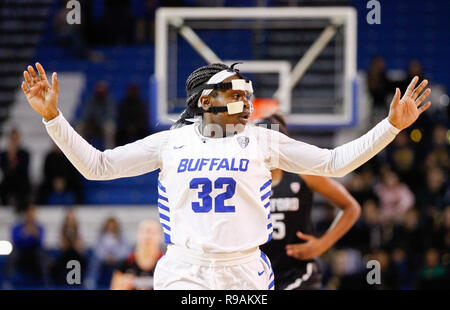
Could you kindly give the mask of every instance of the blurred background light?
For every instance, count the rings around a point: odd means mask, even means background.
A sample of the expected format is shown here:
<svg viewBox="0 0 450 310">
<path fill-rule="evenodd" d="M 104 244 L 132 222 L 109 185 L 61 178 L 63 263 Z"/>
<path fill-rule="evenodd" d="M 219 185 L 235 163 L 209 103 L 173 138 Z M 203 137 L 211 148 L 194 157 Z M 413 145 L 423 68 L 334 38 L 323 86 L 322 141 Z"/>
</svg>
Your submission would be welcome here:
<svg viewBox="0 0 450 310">
<path fill-rule="evenodd" d="M 12 251 L 13 247 L 11 243 L 9 241 L 1 240 L 0 241 L 0 255 L 9 255 Z"/>
</svg>

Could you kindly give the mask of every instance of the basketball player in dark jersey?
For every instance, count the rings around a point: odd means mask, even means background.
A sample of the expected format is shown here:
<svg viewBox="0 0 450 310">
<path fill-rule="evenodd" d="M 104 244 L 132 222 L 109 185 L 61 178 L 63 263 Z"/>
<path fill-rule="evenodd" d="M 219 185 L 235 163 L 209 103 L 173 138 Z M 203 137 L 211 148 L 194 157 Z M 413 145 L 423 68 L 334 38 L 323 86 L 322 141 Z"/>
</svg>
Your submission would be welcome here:
<svg viewBox="0 0 450 310">
<path fill-rule="evenodd" d="M 272 224 L 274 230 L 272 240 L 260 248 L 271 260 L 275 276 L 275 290 L 321 289 L 321 274 L 320 267 L 317 257 L 324 253 L 350 229 L 359 217 L 361 208 L 358 203 L 341 184 L 326 177 L 294 174 L 277 169 L 272 171 L 272 192 L 270 203 Z M 322 237 L 318 238 L 313 236 L 314 231 L 311 219 L 311 212 L 313 201 L 313 192 L 318 192 L 343 210 L 342 215 Z M 265 124 L 278 124 L 281 132 L 287 135 L 286 125 L 282 117 L 276 114 L 259 122 Z"/>
</svg>

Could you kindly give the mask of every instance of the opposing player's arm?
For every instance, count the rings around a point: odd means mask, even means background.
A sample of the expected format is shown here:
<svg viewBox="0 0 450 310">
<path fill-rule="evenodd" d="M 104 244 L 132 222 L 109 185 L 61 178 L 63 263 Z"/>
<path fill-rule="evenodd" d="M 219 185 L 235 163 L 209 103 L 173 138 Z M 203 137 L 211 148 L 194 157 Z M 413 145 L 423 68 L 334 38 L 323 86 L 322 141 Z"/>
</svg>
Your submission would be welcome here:
<svg viewBox="0 0 450 310">
<path fill-rule="evenodd" d="M 321 255 L 334 245 L 338 240 L 348 232 L 360 216 L 361 208 L 359 204 L 344 187 L 343 185 L 329 178 L 317 176 L 301 175 L 311 190 L 320 194 L 328 199 L 342 210 L 342 214 L 334 225 L 320 238 L 316 238 L 313 236 L 304 234 L 301 232 L 297 232 L 298 237 L 306 241 L 306 243 L 300 244 L 291 244 L 286 247 L 287 254 L 298 259 L 309 259 Z"/>
<path fill-rule="evenodd" d="M 32 66 L 28 66 L 28 70 L 23 73 L 26 82 L 22 82 L 22 89 L 31 107 L 42 116 L 47 131 L 50 136 L 71 162 L 85 178 L 93 180 L 103 180 L 140 175 L 160 168 L 160 150 L 165 138 L 165 133 L 161 132 L 129 144 L 102 152 L 94 148 L 73 129 L 58 109 L 58 101 L 59 91 L 57 75 L 53 73 L 51 86 L 48 81 L 43 67 L 37 62 L 38 76 Z"/>
<path fill-rule="evenodd" d="M 277 168 L 290 172 L 305 174 L 337 177 L 341 177 L 356 169 L 374 156 L 390 143 L 400 131 L 414 123 L 421 113 L 428 109 L 431 103 L 421 104 L 431 92 L 430 88 L 422 92 L 428 82 L 425 79 L 415 90 L 414 88 L 419 78 L 415 77 L 412 81 L 401 100 L 400 98 L 401 94 L 398 88 L 392 101 L 388 117 L 379 123 L 364 135 L 357 139 L 331 150 L 318 147 L 292 139 L 280 133 L 270 130 L 270 142 L 268 140 L 271 166 Z"/>
</svg>

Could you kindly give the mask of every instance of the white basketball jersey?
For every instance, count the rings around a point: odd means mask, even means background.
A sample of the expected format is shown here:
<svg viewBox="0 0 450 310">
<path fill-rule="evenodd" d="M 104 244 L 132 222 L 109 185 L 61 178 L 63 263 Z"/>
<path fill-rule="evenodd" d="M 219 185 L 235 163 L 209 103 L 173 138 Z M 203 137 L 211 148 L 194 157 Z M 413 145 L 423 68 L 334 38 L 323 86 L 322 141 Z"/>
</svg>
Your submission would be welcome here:
<svg viewBox="0 0 450 310">
<path fill-rule="evenodd" d="M 269 202 L 271 191 L 271 168 L 279 168 L 289 172 L 337 177 L 341 177 L 355 169 L 368 160 L 393 140 L 399 131 L 385 119 L 360 138 L 331 150 L 321 148 L 292 139 L 276 131 L 255 126 L 247 125 L 240 134 L 224 138 L 212 139 L 203 137 L 198 130 L 198 124 L 185 126 L 174 130 L 160 132 L 126 145 L 102 152 L 92 147 L 81 137 L 75 131 L 61 113 L 48 123 L 44 121 L 48 133 L 82 175 L 91 180 L 108 180 L 117 178 L 134 176 L 160 169 L 158 207 L 166 241 L 189 249 L 213 253 L 230 252 L 246 250 L 256 247 L 270 240 L 272 233 Z"/>
<path fill-rule="evenodd" d="M 158 191 L 158 208 L 166 242 L 204 252 L 225 252 L 240 251 L 261 245 L 271 239 L 272 229 L 270 214 L 271 175 L 267 161 L 268 155 L 259 144 L 258 128 L 248 125 L 243 132 L 226 138 L 217 139 L 205 138 L 198 133 L 198 125 L 189 125 L 172 131 L 167 143 L 161 151 L 162 169 L 159 176 Z"/>
</svg>

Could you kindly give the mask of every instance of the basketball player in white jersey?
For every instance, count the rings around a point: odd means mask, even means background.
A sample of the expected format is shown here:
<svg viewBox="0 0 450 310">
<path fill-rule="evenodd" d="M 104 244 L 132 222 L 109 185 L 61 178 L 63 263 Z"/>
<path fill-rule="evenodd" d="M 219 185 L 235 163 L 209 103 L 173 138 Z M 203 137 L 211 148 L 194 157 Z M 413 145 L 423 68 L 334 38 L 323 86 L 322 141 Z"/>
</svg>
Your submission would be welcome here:
<svg viewBox="0 0 450 310">
<path fill-rule="evenodd" d="M 418 77 L 414 78 L 401 99 L 398 88 L 391 105 L 389 116 L 360 138 L 331 150 L 323 149 L 294 140 L 276 131 L 247 124 L 252 107 L 250 97 L 254 91 L 250 82 L 235 69 L 221 64 L 213 64 L 196 69 L 187 79 L 186 88 L 188 94 L 186 102 L 187 108 L 172 130 L 159 132 L 132 143 L 102 152 L 94 148 L 75 132 L 58 108 L 58 78 L 54 72 L 51 85 L 47 79 L 43 67 L 36 63 L 39 76 L 30 65 L 24 73 L 22 88 L 31 107 L 42 116 L 47 132 L 75 167 L 87 178 L 93 180 L 107 180 L 138 175 L 160 169 L 158 189 L 159 193 L 158 203 L 160 218 L 168 248 L 166 254 L 158 261 L 154 276 L 154 289 L 274 289 L 274 277 L 269 260 L 258 248 L 272 238 L 272 226 L 270 217 L 271 169 L 277 168 L 294 173 L 341 177 L 357 168 L 380 151 L 395 138 L 399 131 L 411 125 L 432 103 L 421 104 L 432 90 L 422 92 L 428 82 L 424 81 L 414 90 Z"/>
</svg>

